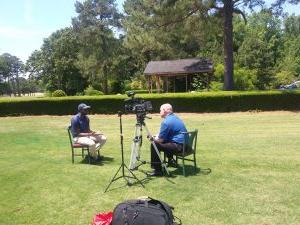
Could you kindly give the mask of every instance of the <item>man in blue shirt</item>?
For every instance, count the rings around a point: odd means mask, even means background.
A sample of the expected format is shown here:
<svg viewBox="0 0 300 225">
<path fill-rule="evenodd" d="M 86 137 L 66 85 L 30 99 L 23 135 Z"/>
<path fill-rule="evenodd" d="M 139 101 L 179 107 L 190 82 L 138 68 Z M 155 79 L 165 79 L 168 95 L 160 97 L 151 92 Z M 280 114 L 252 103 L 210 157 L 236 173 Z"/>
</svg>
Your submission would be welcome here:
<svg viewBox="0 0 300 225">
<path fill-rule="evenodd" d="M 106 137 L 102 134 L 100 132 L 92 131 L 90 128 L 90 121 L 87 115 L 88 111 L 91 107 L 83 103 L 82 103 L 78 105 L 78 113 L 72 117 L 71 122 L 71 130 L 74 140 L 75 143 L 77 143 L 90 146 L 89 147 L 91 156 L 96 160 L 98 159 L 97 151 L 96 150 L 104 145 L 106 141 Z"/>
<path fill-rule="evenodd" d="M 174 164 L 173 155 L 175 153 L 179 153 L 183 151 L 183 146 L 185 135 L 181 132 L 188 132 L 182 120 L 173 113 L 172 105 L 168 104 L 163 104 L 160 108 L 160 116 L 164 119 L 161 124 L 159 135 L 154 139 L 154 141 L 159 151 L 165 152 L 169 160 L 169 165 Z M 162 176 L 162 170 L 161 163 L 152 143 L 151 145 L 151 167 L 154 168 L 154 172 L 148 175 L 155 176 Z"/>
</svg>

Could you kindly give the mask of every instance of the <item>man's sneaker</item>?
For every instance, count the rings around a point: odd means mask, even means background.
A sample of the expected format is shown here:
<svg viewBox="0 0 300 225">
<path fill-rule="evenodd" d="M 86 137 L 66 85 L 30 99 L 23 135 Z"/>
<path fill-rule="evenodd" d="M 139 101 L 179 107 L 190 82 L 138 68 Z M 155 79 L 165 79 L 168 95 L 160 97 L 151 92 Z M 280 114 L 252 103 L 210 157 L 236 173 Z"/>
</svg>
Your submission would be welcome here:
<svg viewBox="0 0 300 225">
<path fill-rule="evenodd" d="M 168 162 L 167 166 L 170 167 L 172 167 L 177 168 L 178 166 L 178 165 L 174 159 L 170 159 Z"/>
<path fill-rule="evenodd" d="M 102 159 L 98 156 L 96 156 L 96 157 L 92 159 L 96 162 L 102 161 L 100 160 Z"/>
<path fill-rule="evenodd" d="M 153 170 L 155 171 L 151 172 L 147 172 L 147 176 L 152 177 L 158 177 L 163 176 L 163 173 L 160 171 Z"/>
</svg>

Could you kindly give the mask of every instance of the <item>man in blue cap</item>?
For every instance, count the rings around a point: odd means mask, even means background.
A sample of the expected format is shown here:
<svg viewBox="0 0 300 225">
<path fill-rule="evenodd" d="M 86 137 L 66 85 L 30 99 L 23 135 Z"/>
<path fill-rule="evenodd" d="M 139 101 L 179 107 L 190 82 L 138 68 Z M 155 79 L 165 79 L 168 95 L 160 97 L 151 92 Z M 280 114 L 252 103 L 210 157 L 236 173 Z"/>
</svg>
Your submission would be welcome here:
<svg viewBox="0 0 300 225">
<path fill-rule="evenodd" d="M 103 146 L 105 143 L 107 138 L 102 134 L 100 132 L 92 131 L 90 128 L 90 121 L 87 115 L 88 111 L 91 107 L 83 103 L 82 103 L 78 105 L 78 113 L 72 117 L 71 122 L 71 131 L 74 138 L 74 142 L 77 143 L 90 146 L 89 147 L 91 156 L 97 161 L 98 157 L 96 149 Z"/>
</svg>

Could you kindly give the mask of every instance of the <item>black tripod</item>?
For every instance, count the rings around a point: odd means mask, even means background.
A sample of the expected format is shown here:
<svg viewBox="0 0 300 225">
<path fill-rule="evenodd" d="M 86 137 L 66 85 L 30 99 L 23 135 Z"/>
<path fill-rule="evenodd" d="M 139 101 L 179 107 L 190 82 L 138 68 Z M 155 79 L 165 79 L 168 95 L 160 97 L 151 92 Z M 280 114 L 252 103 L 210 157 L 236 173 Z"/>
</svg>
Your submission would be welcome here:
<svg viewBox="0 0 300 225">
<path fill-rule="evenodd" d="M 120 117 L 120 138 L 121 148 L 122 162 L 119 168 L 110 182 L 104 192 L 106 192 L 109 188 L 112 183 L 117 180 L 121 178 L 124 178 L 126 181 L 128 186 L 132 184 L 130 180 L 130 179 L 134 179 L 142 185 L 142 187 L 144 187 L 143 183 L 134 175 L 132 171 L 128 168 L 124 162 L 123 138 L 122 127 L 122 112 L 119 111 L 118 114 L 119 119 Z M 125 175 L 125 167 L 130 174 L 129 175 Z M 118 174 L 121 169 L 122 169 L 122 173 L 121 175 L 117 177 Z M 131 177 L 130 175 L 131 173 Z"/>
</svg>

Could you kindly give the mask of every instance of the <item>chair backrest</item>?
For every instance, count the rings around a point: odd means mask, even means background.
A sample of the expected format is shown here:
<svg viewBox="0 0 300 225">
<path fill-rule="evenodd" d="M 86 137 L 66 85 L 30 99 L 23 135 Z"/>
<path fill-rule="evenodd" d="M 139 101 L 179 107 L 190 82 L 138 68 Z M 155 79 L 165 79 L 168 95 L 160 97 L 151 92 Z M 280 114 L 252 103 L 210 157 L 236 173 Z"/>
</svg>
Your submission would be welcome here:
<svg viewBox="0 0 300 225">
<path fill-rule="evenodd" d="M 70 143 L 72 146 L 74 144 L 73 137 L 71 130 L 71 126 L 68 126 L 67 130 L 68 132 Z"/>
<path fill-rule="evenodd" d="M 188 151 L 194 152 L 196 151 L 197 139 L 198 129 L 193 130 L 195 131 L 184 132 L 184 134 L 188 136 L 188 142 L 186 143 L 184 142 L 185 149 L 186 147 Z M 185 138 L 184 141 L 186 140 Z"/>
</svg>

